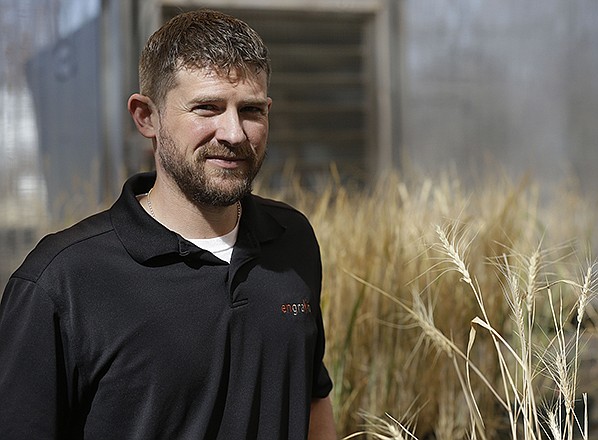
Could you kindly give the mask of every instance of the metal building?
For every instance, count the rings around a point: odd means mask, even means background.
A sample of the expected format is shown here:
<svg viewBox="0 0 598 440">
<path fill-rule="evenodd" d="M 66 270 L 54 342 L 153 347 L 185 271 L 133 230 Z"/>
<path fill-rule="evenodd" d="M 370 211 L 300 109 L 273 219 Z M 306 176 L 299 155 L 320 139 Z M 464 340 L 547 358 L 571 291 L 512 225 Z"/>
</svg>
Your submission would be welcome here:
<svg viewBox="0 0 598 440">
<path fill-rule="evenodd" d="M 182 10 L 203 7 L 215 8 L 243 18 L 261 33 L 271 50 L 274 71 L 270 91 L 273 101 L 269 154 L 262 177 L 267 183 L 280 186 L 288 183 L 290 168 L 313 188 L 328 178 L 332 163 L 343 180 L 366 183 L 390 168 L 419 169 L 432 174 L 453 166 L 463 177 L 501 168 L 516 178 L 527 171 L 548 185 L 565 178 L 574 178 L 589 194 L 598 181 L 594 169 L 598 164 L 598 5 L 594 0 L 504 0 L 500 2 L 429 0 L 0 0 L 0 282 L 9 274 L 48 226 L 73 222 L 116 196 L 126 175 L 149 166 L 150 145 L 136 133 L 125 106 L 129 94 L 137 90 L 136 69 L 138 54 L 145 40 L 163 21 Z"/>
</svg>

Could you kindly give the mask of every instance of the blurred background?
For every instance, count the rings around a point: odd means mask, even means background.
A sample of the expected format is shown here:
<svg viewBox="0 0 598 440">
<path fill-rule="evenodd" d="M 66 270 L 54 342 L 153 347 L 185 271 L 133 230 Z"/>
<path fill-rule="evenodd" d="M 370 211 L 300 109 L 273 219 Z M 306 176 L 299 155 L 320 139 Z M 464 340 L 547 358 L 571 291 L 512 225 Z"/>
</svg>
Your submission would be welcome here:
<svg viewBox="0 0 598 440">
<path fill-rule="evenodd" d="M 565 180 L 591 198 L 598 179 L 598 2 L 591 0 L 235 0 L 0 0 L 0 279 L 1 285 L 50 225 L 67 225 L 113 201 L 127 175 L 151 168 L 151 147 L 135 130 L 125 107 L 128 96 L 137 90 L 136 68 L 139 52 L 147 37 L 163 22 L 180 11 L 202 7 L 216 8 L 244 19 L 263 36 L 271 51 L 273 74 L 270 93 L 274 101 L 268 157 L 260 184 L 279 188 L 290 183 L 289 175 L 297 176 L 307 186 L 316 189 L 330 177 L 332 164 L 338 180 L 366 185 L 390 169 L 415 170 L 432 174 L 451 168 L 472 182 L 489 172 L 502 172 L 518 180 L 527 174 L 538 180 L 545 191 Z"/>
</svg>

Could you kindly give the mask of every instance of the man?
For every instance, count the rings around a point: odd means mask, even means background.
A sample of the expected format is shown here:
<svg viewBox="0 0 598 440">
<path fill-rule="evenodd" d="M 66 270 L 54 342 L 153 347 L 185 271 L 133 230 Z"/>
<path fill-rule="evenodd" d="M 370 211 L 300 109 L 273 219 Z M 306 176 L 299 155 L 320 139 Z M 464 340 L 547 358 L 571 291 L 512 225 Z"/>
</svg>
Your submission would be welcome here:
<svg viewBox="0 0 598 440">
<path fill-rule="evenodd" d="M 306 218 L 289 206 L 252 195 L 250 186 L 265 157 L 271 101 L 267 94 L 270 66 L 266 47 L 256 33 L 244 23 L 227 15 L 205 10 L 178 15 L 150 37 L 140 59 L 140 93 L 131 95 L 127 106 L 140 133 L 153 141 L 156 172 L 134 176 L 126 183 L 120 197 L 111 208 L 41 241 L 11 278 L 3 295 L 0 313 L 0 439 L 18 439 L 332 439 L 335 435 L 329 396 L 332 384 L 323 362 L 324 338 L 320 308 L 321 263 L 315 236 Z"/>
</svg>

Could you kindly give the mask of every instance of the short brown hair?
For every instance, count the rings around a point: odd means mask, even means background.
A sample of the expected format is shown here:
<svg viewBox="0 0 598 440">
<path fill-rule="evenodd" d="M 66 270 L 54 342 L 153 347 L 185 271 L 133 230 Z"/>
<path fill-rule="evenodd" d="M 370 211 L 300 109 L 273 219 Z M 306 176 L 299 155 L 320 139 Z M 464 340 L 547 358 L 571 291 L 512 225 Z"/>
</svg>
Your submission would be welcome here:
<svg viewBox="0 0 598 440">
<path fill-rule="evenodd" d="M 149 38 L 141 54 L 139 65 L 140 92 L 149 97 L 158 105 L 162 103 L 168 91 L 176 86 L 175 74 L 183 68 L 211 68 L 222 74 L 229 74 L 232 70 L 242 75 L 264 71 L 269 81 L 271 70 L 268 50 L 260 36 L 244 22 L 234 17 L 215 11 L 205 9 L 183 13 L 174 17 L 167 22 Z"/>
</svg>

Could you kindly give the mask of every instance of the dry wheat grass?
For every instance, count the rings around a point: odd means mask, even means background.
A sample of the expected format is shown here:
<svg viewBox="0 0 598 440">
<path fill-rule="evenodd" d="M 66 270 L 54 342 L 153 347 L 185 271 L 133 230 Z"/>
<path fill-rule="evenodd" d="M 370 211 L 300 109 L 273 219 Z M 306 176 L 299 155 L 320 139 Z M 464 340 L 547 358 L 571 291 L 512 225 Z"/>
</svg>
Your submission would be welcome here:
<svg viewBox="0 0 598 440">
<path fill-rule="evenodd" d="M 494 179 L 467 190 L 455 175 L 406 179 L 393 172 L 382 178 L 372 190 L 358 190 L 334 183 L 318 195 L 299 188 L 283 196 L 309 215 L 322 247 L 324 270 L 323 307 L 328 343 L 326 361 L 335 382 L 333 393 L 339 430 L 343 435 L 369 434 L 371 438 L 493 439 L 497 438 L 530 439 L 551 438 L 571 439 L 572 431 L 587 435 L 587 422 L 578 418 L 574 405 L 579 402 L 578 358 L 583 339 L 583 326 L 595 287 L 595 268 L 589 263 L 580 281 L 571 281 L 582 254 L 588 256 L 595 218 L 575 194 L 553 206 L 540 202 L 538 192 L 529 181 L 515 184 L 506 179 Z M 574 215 L 562 211 L 563 203 L 575 210 Z"/>
</svg>

